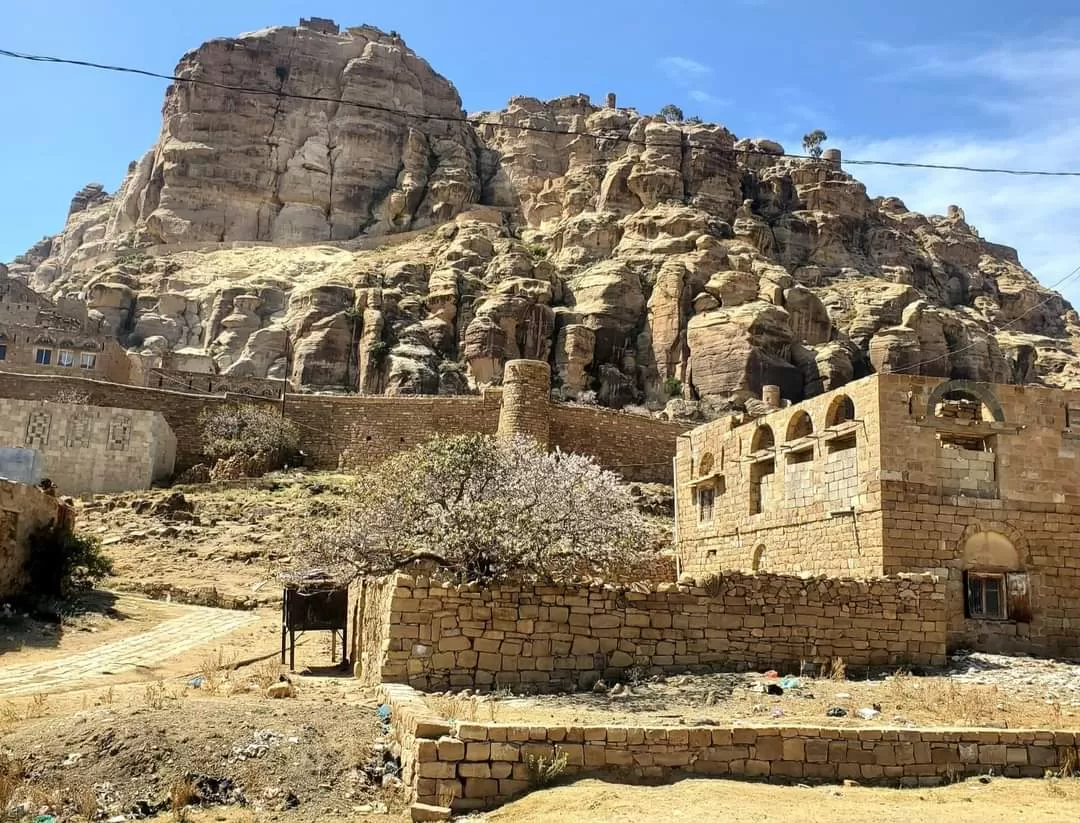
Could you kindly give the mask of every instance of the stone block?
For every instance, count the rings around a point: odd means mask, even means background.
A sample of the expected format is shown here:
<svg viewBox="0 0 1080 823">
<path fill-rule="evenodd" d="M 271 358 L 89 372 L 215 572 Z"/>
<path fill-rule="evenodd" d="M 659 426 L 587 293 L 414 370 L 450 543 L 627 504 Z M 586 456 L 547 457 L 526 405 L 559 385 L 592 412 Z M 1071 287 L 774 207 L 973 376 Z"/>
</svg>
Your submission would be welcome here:
<svg viewBox="0 0 1080 823">
<path fill-rule="evenodd" d="M 488 778 L 479 778 L 477 779 L 469 779 L 464 781 L 464 798 L 497 798 L 500 794 L 499 781 Z"/>
<path fill-rule="evenodd" d="M 456 761 L 464 759 L 465 755 L 465 743 L 461 739 L 450 737 L 440 737 L 437 742 L 437 755 L 439 760 Z M 429 758 L 421 756 L 421 761 Z"/>
<path fill-rule="evenodd" d="M 410 808 L 410 815 L 413 823 L 435 823 L 438 821 L 445 821 L 450 819 L 452 813 L 450 808 L 446 807 L 421 803 L 414 803 Z"/>
<path fill-rule="evenodd" d="M 466 752 L 465 759 L 468 761 L 486 761 L 490 760 L 491 750 L 492 744 L 488 742 L 469 742 L 466 747 Z"/>
<path fill-rule="evenodd" d="M 487 778 L 492 777 L 490 765 L 486 762 L 463 762 L 458 764 L 457 771 L 458 776 L 462 778 Z"/>
</svg>

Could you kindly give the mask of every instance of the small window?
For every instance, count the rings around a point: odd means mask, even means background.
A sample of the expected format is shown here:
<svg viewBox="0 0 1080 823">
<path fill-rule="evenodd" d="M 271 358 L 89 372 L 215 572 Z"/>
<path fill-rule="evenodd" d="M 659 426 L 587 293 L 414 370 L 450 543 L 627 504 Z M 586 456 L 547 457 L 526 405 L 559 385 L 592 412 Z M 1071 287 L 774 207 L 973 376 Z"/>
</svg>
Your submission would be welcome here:
<svg viewBox="0 0 1080 823">
<path fill-rule="evenodd" d="M 80 359 L 80 368 L 85 369 L 94 369 L 96 365 L 96 355 L 92 353 L 82 353 Z"/>
<path fill-rule="evenodd" d="M 0 361 L 6 360 L 6 344 L 0 343 Z"/>
<path fill-rule="evenodd" d="M 1006 595 L 1005 574 L 978 574 L 969 572 L 967 576 L 966 591 L 967 616 L 975 619 L 1003 619 L 1007 618 L 1006 605 Z"/>
<path fill-rule="evenodd" d="M 38 365 L 50 365 L 52 360 L 52 351 L 49 349 L 38 348 L 35 352 L 35 363 Z"/>
<path fill-rule="evenodd" d="M 699 522 L 712 522 L 714 514 L 715 493 L 713 487 L 703 487 L 698 489 L 697 497 L 698 505 L 698 518 Z"/>
<path fill-rule="evenodd" d="M 60 350 L 58 354 L 58 365 L 64 367 L 71 367 L 74 365 L 75 361 L 74 353 L 68 350 Z"/>
</svg>

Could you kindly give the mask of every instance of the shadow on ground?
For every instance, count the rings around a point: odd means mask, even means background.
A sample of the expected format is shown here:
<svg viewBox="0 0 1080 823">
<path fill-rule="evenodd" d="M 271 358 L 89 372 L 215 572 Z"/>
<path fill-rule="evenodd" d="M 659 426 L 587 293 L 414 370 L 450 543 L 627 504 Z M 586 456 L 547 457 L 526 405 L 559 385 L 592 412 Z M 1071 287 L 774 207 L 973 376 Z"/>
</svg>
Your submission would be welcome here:
<svg viewBox="0 0 1080 823">
<path fill-rule="evenodd" d="M 126 621 L 130 616 L 116 608 L 117 596 L 110 592 L 95 590 L 67 600 L 22 597 L 4 601 L 0 605 L 0 655 L 28 648 L 57 648 L 65 633 L 75 631 L 93 631 L 108 621 Z"/>
</svg>

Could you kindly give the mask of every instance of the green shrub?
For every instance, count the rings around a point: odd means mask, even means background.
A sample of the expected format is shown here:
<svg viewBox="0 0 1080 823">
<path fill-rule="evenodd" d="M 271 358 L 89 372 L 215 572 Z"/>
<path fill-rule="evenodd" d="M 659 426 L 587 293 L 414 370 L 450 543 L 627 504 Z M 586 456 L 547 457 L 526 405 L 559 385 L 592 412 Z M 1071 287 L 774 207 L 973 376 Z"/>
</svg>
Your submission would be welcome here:
<svg viewBox="0 0 1080 823">
<path fill-rule="evenodd" d="M 51 524 L 35 530 L 29 537 L 29 554 L 27 565 L 30 593 L 41 596 L 66 598 L 73 594 L 90 589 L 112 572 L 112 563 L 102 552 L 99 539 L 94 536 L 74 533 L 64 527 Z"/>
<path fill-rule="evenodd" d="M 673 398 L 682 396 L 683 386 L 682 381 L 672 375 L 665 379 L 665 389 L 668 396 Z"/>
<path fill-rule="evenodd" d="M 526 248 L 531 258 L 535 261 L 543 260 L 547 258 L 548 254 L 548 250 L 545 246 L 535 243 L 527 244 Z"/>
</svg>

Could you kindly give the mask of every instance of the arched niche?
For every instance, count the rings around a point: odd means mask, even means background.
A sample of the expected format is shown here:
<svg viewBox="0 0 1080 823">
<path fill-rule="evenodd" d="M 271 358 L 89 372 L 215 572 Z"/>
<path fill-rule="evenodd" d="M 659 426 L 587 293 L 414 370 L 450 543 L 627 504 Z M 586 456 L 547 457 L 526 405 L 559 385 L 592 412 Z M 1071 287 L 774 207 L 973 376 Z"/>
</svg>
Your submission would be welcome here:
<svg viewBox="0 0 1080 823">
<path fill-rule="evenodd" d="M 950 380 L 937 386 L 929 395 L 926 407 L 926 417 L 938 417 L 941 406 L 950 400 L 968 400 L 978 402 L 985 411 L 994 421 L 1005 422 L 1005 416 L 1003 408 L 995 395 L 987 386 L 967 380 Z"/>
</svg>

